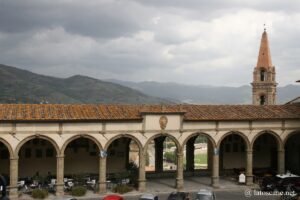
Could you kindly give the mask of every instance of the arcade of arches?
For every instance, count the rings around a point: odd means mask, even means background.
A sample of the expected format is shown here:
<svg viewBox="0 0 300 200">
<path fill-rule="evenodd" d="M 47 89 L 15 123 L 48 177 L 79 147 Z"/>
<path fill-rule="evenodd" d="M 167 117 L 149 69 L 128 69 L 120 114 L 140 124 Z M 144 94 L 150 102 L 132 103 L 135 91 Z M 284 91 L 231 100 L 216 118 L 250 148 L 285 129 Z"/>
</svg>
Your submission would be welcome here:
<svg viewBox="0 0 300 200">
<path fill-rule="evenodd" d="M 154 179 L 160 177 L 174 177 L 174 187 L 180 191 L 184 189 L 184 178 L 190 176 L 202 177 L 211 176 L 211 184 L 214 188 L 219 186 L 219 177 L 237 171 L 246 173 L 246 184 L 252 184 L 256 170 L 269 168 L 278 173 L 283 173 L 287 170 L 300 174 L 300 118 L 287 119 L 231 120 L 199 120 L 189 121 L 182 110 L 172 110 L 167 112 L 157 113 L 142 113 L 142 120 L 107 121 L 91 122 L 80 121 L 76 122 L 37 122 L 0 122 L 0 173 L 6 177 L 9 183 L 11 199 L 17 196 L 17 183 L 19 179 L 36 175 L 45 176 L 50 174 L 57 179 L 56 191 L 58 196 L 63 194 L 64 177 L 82 173 L 91 174 L 96 179 L 99 192 L 103 194 L 107 189 L 107 180 L 119 173 L 126 172 L 130 163 L 136 166 L 136 184 L 139 191 L 147 191 L 147 179 Z M 168 119 L 165 128 L 161 123 L 161 116 Z"/>
</svg>

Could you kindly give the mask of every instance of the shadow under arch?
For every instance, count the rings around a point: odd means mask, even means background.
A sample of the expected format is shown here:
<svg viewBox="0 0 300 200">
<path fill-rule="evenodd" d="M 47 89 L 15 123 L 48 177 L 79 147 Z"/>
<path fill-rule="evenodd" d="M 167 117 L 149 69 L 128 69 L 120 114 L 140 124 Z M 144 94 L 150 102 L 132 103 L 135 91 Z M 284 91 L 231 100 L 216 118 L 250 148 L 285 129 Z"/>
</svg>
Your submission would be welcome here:
<svg viewBox="0 0 300 200">
<path fill-rule="evenodd" d="M 57 156 L 60 155 L 60 150 L 58 144 L 51 138 L 47 136 L 43 135 L 33 135 L 29 136 L 23 139 L 17 146 L 15 150 L 15 155 L 14 153 L 15 158 L 18 158 L 19 152 L 23 145 L 27 142 L 34 139 L 43 139 L 51 143 L 56 151 L 56 154 Z"/>
<path fill-rule="evenodd" d="M 286 144 L 289 139 L 293 136 L 297 134 L 300 134 L 300 130 L 296 130 L 291 132 L 284 138 L 285 139 L 281 142 L 283 142 L 283 146 L 284 148 Z"/>
<path fill-rule="evenodd" d="M 255 135 L 250 144 L 251 145 L 250 147 L 253 151 L 253 146 L 256 140 L 261 136 L 265 134 L 268 134 L 272 136 L 275 140 L 277 145 L 277 149 L 279 150 L 284 148 L 283 142 L 279 135 L 275 132 L 270 130 L 265 130 L 261 131 Z"/>
<path fill-rule="evenodd" d="M 144 153 L 146 153 L 149 143 L 156 138 L 163 136 L 170 138 L 175 144 L 178 152 L 182 152 L 182 148 L 178 140 L 173 136 L 167 133 L 160 133 L 156 134 L 149 138 L 145 144 L 144 149 Z"/>
<path fill-rule="evenodd" d="M 182 146 L 183 148 L 189 140 L 194 137 L 197 136 L 203 135 L 203 136 L 207 137 L 213 146 L 214 149 L 216 147 L 216 143 L 212 136 L 209 135 L 209 134 L 202 132 L 197 132 L 193 133 L 190 135 L 183 141 Z"/>
<path fill-rule="evenodd" d="M 135 136 L 128 134 L 119 134 L 115 136 L 110 139 L 109 139 L 104 148 L 104 150 L 106 150 L 107 151 L 109 147 L 113 142 L 114 141 L 121 138 L 129 138 L 133 140 L 138 145 L 139 149 L 139 150 L 143 150 L 143 147 L 141 143 Z"/>
<path fill-rule="evenodd" d="M 102 150 L 102 146 L 98 140 L 94 137 L 90 135 L 86 134 L 81 134 L 73 136 L 65 141 L 61 149 L 61 154 L 64 155 L 65 150 L 69 144 L 73 141 L 77 139 L 83 138 L 90 139 L 92 141 L 98 146 L 99 152 Z"/>
<path fill-rule="evenodd" d="M 10 158 L 14 158 L 14 154 L 13 149 L 9 143 L 5 140 L 1 138 L 0 139 L 0 143 L 3 143 L 5 145 L 9 152 L 10 156 Z"/>
<path fill-rule="evenodd" d="M 246 149 L 250 149 L 251 148 L 251 144 L 248 138 L 244 133 L 237 131 L 230 131 L 226 133 L 227 134 L 222 135 L 217 144 L 217 146 L 219 149 L 222 142 L 227 136 L 232 135 L 238 135 L 242 138 L 243 138 L 244 143 L 245 141 Z"/>
<path fill-rule="evenodd" d="M 284 164 L 284 169 L 285 171 L 289 171 L 294 174 L 299 174 L 300 172 L 300 130 L 293 130 L 295 131 L 291 131 L 285 138 L 283 142 L 284 144 L 284 159 L 285 157 Z"/>
</svg>

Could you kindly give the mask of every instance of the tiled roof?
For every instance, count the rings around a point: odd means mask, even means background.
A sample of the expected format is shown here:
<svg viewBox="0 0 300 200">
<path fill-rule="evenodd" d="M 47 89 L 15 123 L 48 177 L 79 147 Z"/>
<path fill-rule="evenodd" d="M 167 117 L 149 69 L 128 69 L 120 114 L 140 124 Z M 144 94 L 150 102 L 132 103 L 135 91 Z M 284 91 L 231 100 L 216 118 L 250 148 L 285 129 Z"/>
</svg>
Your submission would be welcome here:
<svg viewBox="0 0 300 200">
<path fill-rule="evenodd" d="M 0 121 L 80 121 L 91 121 L 114 120 L 141 120 L 143 114 L 155 114 L 159 113 L 163 114 L 169 113 L 180 114 L 184 114 L 184 120 L 191 121 L 222 120 L 249 120 L 272 119 L 300 119 L 300 106 L 290 104 L 282 105 L 257 106 L 255 105 L 167 105 L 163 106 L 159 105 L 111 105 L 73 104 L 0 104 Z"/>
</svg>

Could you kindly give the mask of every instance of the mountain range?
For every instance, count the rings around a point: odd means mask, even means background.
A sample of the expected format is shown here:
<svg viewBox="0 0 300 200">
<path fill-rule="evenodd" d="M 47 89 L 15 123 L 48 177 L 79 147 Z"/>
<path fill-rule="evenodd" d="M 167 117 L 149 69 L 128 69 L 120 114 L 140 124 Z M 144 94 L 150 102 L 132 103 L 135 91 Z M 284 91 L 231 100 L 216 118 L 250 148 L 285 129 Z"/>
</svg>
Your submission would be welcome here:
<svg viewBox="0 0 300 200">
<path fill-rule="evenodd" d="M 150 103 L 154 104 L 167 103 L 173 103 L 164 99 L 146 95 L 139 91 L 115 83 L 99 80 L 85 76 L 77 75 L 67 78 L 59 78 L 36 74 L 26 70 L 22 70 L 17 68 L 4 65 L 0 65 L 0 103 L 106 103 L 139 104 Z"/>
<path fill-rule="evenodd" d="M 156 96 L 176 102 L 196 104 L 252 104 L 252 87 L 249 85 L 251 84 L 238 87 L 213 86 L 205 85 L 189 85 L 174 83 L 145 82 L 136 82 L 122 81 L 112 79 L 108 80 L 108 81 L 117 83 L 140 91 L 146 94 Z M 300 85 L 294 85 L 290 84 L 283 87 L 277 87 L 277 104 L 284 104 L 297 97 L 300 96 Z"/>
<path fill-rule="evenodd" d="M 129 104 L 164 104 L 181 103 L 204 104 L 251 104 L 251 86 L 229 87 L 221 87 L 202 85 L 189 85 L 174 83 L 146 82 L 135 82 L 115 80 L 114 79 L 102 80 L 80 75 L 72 76 L 68 78 L 59 78 L 37 74 L 26 70 L 0 64 L 0 103 L 104 103 L 108 104 L 112 103 Z M 281 104 L 285 103 L 295 98 L 300 95 L 300 85 L 289 85 L 282 87 L 278 87 L 277 103 Z"/>
</svg>

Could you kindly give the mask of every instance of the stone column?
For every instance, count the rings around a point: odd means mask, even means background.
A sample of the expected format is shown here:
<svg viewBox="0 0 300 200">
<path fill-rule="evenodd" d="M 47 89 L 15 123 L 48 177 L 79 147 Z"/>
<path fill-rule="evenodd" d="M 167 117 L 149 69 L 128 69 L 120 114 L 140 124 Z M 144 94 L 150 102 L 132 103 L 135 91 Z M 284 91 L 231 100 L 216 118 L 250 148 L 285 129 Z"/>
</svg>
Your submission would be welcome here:
<svg viewBox="0 0 300 200">
<path fill-rule="evenodd" d="M 106 193 L 106 165 L 107 157 L 99 157 L 99 193 Z"/>
<path fill-rule="evenodd" d="M 183 191 L 183 153 L 181 152 L 180 151 L 177 155 L 177 172 L 176 183 L 176 187 L 178 191 Z"/>
<path fill-rule="evenodd" d="M 163 170 L 163 145 L 165 138 L 166 137 L 160 137 L 155 139 L 155 171 L 158 172 L 162 172 Z"/>
<path fill-rule="evenodd" d="M 278 149 L 278 174 L 284 174 L 285 172 L 285 151 L 284 149 L 280 149 L 279 151 Z"/>
<path fill-rule="evenodd" d="M 213 187 L 218 188 L 219 186 L 219 150 L 218 148 L 214 148 L 213 156 L 212 177 L 211 183 Z"/>
<path fill-rule="evenodd" d="M 194 143 L 195 139 L 193 138 L 191 138 L 191 140 L 190 138 L 186 144 L 186 171 L 193 172 L 194 170 L 194 148 L 195 150 Z"/>
<path fill-rule="evenodd" d="M 64 194 L 64 155 L 60 156 L 57 156 L 57 167 L 56 171 L 57 169 L 56 175 L 57 173 L 56 177 L 57 175 L 56 193 L 57 196 L 63 196 Z"/>
<path fill-rule="evenodd" d="M 18 180 L 18 158 L 11 158 L 10 161 L 10 181 L 9 192 L 9 196 L 10 200 L 17 200 L 18 198 L 18 188 L 17 184 Z"/>
<path fill-rule="evenodd" d="M 211 171 L 212 167 L 212 162 L 213 148 L 213 144 L 212 146 L 211 141 L 208 140 L 207 143 L 207 167 L 208 171 L 212 172 Z"/>
<path fill-rule="evenodd" d="M 253 151 L 248 149 L 247 151 L 246 149 L 246 185 L 252 185 L 253 183 L 253 172 L 252 174 L 253 168 Z"/>
<path fill-rule="evenodd" d="M 145 169 L 146 157 L 144 152 L 141 148 L 139 151 L 139 180 L 138 178 L 139 186 L 139 192 L 145 192 L 146 188 L 146 180 Z"/>
</svg>

